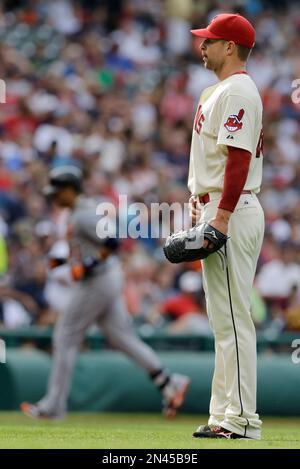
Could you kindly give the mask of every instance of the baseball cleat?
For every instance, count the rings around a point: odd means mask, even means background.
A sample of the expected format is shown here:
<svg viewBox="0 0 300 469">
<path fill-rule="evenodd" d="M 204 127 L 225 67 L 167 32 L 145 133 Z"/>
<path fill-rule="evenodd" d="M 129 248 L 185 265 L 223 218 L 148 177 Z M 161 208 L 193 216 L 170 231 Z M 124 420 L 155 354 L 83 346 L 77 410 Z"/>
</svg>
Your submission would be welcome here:
<svg viewBox="0 0 300 469">
<path fill-rule="evenodd" d="M 27 416 L 34 419 L 47 420 L 59 420 L 63 418 L 55 414 L 50 413 L 43 411 L 39 408 L 37 404 L 31 404 L 27 402 L 24 402 L 20 404 L 20 408 L 23 413 Z"/>
<path fill-rule="evenodd" d="M 213 429 L 216 427 L 209 425 L 202 425 L 197 428 L 197 430 L 193 433 L 193 437 L 198 438 L 200 438 L 203 437 L 198 435 L 202 435 L 205 431 L 205 433 L 213 431 Z"/>
<path fill-rule="evenodd" d="M 230 431 L 222 427 L 215 427 L 207 425 L 202 425 L 193 433 L 193 437 L 196 438 L 202 438 L 223 439 L 250 439 L 248 438 Z"/>
<path fill-rule="evenodd" d="M 184 403 L 185 397 L 191 382 L 190 378 L 184 375 L 174 373 L 171 375 L 169 383 L 165 387 L 163 391 L 163 413 L 166 418 L 174 418 Z"/>
</svg>

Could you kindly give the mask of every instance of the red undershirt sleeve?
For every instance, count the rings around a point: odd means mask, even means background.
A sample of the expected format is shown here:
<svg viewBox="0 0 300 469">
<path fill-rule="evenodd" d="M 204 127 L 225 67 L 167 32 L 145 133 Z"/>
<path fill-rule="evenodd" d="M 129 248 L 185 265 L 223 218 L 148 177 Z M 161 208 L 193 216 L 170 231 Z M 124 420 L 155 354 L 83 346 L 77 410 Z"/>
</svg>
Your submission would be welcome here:
<svg viewBox="0 0 300 469">
<path fill-rule="evenodd" d="M 248 175 L 251 158 L 251 153 L 246 150 L 229 146 L 228 147 L 228 158 L 225 169 L 224 185 L 222 195 L 218 207 L 219 208 L 233 212 L 244 188 Z"/>
</svg>

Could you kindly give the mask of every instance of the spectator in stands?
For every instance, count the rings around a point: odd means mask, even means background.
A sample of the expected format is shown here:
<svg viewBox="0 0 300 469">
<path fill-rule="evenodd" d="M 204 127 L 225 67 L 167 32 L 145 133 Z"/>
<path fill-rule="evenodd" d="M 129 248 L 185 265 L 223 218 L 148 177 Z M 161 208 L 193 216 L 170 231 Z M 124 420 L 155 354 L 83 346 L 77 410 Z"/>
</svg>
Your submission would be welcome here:
<svg viewBox="0 0 300 469">
<path fill-rule="evenodd" d="M 198 272 L 190 271 L 186 271 L 179 277 L 179 288 L 180 292 L 164 301 L 161 306 L 162 313 L 171 321 L 167 329 L 171 333 L 194 333 L 211 336 L 212 333 L 205 310 L 204 304 L 204 300 L 201 277 Z"/>
</svg>

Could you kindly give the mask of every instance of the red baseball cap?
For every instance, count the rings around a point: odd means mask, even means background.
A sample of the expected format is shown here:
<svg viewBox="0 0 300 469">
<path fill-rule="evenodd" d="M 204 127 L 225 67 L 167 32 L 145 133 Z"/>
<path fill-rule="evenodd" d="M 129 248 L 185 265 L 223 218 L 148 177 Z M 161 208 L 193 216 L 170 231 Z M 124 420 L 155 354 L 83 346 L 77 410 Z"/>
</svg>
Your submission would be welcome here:
<svg viewBox="0 0 300 469">
<path fill-rule="evenodd" d="M 253 48 L 255 41 L 255 30 L 249 21 L 244 17 L 238 14 L 219 14 L 213 18 L 207 28 L 201 29 L 191 30 L 193 35 L 207 39 L 221 39 L 234 41 L 237 44 L 239 44 L 249 48 Z"/>
</svg>

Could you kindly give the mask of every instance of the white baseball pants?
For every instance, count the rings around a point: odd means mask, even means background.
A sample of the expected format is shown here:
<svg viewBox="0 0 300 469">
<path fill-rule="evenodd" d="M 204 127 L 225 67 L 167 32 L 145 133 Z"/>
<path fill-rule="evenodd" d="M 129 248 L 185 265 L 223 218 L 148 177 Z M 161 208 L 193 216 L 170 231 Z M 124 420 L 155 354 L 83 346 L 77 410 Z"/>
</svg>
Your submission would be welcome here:
<svg viewBox="0 0 300 469">
<path fill-rule="evenodd" d="M 264 231 L 264 218 L 263 211 L 255 194 L 242 194 L 234 212 L 230 218 L 228 234 L 230 238 L 221 254 L 215 253 L 202 261 L 204 286 L 208 315 L 215 339 L 215 366 L 212 387 L 209 424 L 221 426 L 231 431 L 250 438 L 260 439 L 261 433 L 261 422 L 256 411 L 257 364 L 256 357 L 256 334 L 250 311 L 250 298 L 257 262 L 263 239 Z M 215 216 L 221 193 L 212 193 L 210 200 L 203 208 L 200 219 L 207 222 Z"/>
</svg>

